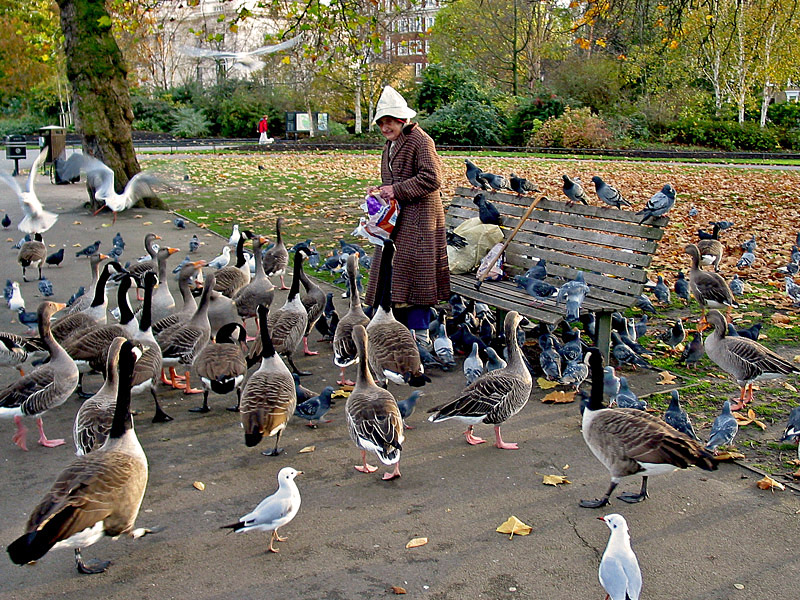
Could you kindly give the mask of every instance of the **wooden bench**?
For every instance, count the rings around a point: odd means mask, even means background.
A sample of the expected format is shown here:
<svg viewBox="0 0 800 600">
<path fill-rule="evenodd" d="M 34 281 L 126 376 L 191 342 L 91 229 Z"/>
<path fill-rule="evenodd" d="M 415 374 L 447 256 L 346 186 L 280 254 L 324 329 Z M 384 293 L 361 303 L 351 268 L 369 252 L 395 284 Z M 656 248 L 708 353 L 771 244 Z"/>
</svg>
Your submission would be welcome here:
<svg viewBox="0 0 800 600">
<path fill-rule="evenodd" d="M 543 198 L 535 208 L 506 250 L 504 270 L 508 278 L 497 282 L 486 281 L 477 289 L 475 272 L 451 276 L 451 291 L 465 297 L 489 304 L 505 311 L 515 310 L 529 319 L 555 325 L 565 317 L 565 305 L 553 299 L 538 301 L 514 284 L 514 275 L 522 274 L 539 259 L 546 259 L 547 281 L 556 287 L 573 278 L 581 270 L 590 289 L 580 311 L 595 312 L 597 342 L 607 361 L 610 343 L 611 313 L 628 309 L 642 292 L 648 278 L 646 273 L 669 218 L 665 217 L 650 220 L 646 225 L 639 225 L 640 216 L 631 211 L 602 206 L 575 204 Z M 482 192 L 498 209 L 502 218 L 502 229 L 507 237 L 534 198 L 499 192 Z M 472 198 L 481 191 L 458 187 L 446 214 L 446 225 L 453 228 L 479 214 Z"/>
</svg>

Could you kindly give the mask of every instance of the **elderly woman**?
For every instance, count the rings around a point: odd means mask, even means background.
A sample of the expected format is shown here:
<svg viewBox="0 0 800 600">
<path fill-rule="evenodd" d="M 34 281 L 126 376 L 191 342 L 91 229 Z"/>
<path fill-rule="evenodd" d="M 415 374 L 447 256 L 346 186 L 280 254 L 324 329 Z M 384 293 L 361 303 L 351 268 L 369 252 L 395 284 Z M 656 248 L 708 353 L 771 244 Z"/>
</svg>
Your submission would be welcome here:
<svg viewBox="0 0 800 600">
<path fill-rule="evenodd" d="M 446 244 L 445 216 L 439 191 L 442 183 L 442 165 L 433 141 L 417 124 L 410 121 L 417 113 L 407 105 L 404 98 L 390 86 L 386 86 L 379 100 L 374 120 L 386 140 L 381 161 L 381 186 L 369 189 L 372 194 L 379 193 L 384 200 L 396 199 L 400 207 L 399 216 L 391 236 L 397 247 L 393 262 L 392 299 L 396 318 L 408 326 L 422 343 L 428 342 L 428 326 L 430 319 L 430 307 L 450 297 L 450 283 Z M 371 266 L 366 300 L 369 305 L 374 304 L 382 247 L 377 247 Z"/>
</svg>

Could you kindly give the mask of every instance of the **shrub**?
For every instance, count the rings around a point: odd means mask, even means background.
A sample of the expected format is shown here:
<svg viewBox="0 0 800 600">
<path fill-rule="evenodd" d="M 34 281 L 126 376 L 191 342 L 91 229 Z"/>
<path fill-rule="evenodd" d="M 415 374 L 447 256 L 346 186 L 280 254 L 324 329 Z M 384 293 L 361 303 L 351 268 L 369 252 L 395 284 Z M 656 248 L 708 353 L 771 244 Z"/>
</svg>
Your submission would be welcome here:
<svg viewBox="0 0 800 600">
<path fill-rule="evenodd" d="M 175 118 L 175 107 L 166 100 L 161 98 L 141 96 L 137 94 L 131 96 L 134 117 L 133 130 L 160 132 L 169 132 L 174 124 Z"/>
<path fill-rule="evenodd" d="M 608 110 L 620 101 L 622 97 L 622 86 L 623 78 L 621 61 L 595 54 L 591 57 L 576 55 L 561 62 L 552 74 L 551 82 L 552 88 L 560 97 L 568 101 L 573 105 L 577 104 L 590 107 L 597 113 Z"/>
<path fill-rule="evenodd" d="M 473 100 L 460 99 L 437 110 L 422 122 L 424 128 L 438 144 L 475 145 L 481 146 L 501 144 L 505 125 L 504 119 L 497 109 Z"/>
<path fill-rule="evenodd" d="M 800 126 L 800 103 L 794 102 L 784 102 L 770 105 L 767 112 L 768 119 L 774 124 L 785 127 L 796 127 Z"/>
<path fill-rule="evenodd" d="M 530 137 L 529 146 L 577 148 L 602 148 L 611 140 L 611 135 L 603 119 L 593 114 L 588 107 L 573 109 L 566 107 L 564 112 L 561 116 L 548 118 L 538 130 Z"/>
<path fill-rule="evenodd" d="M 525 144 L 532 134 L 547 118 L 560 116 L 563 112 L 565 107 L 563 100 L 552 95 L 548 97 L 538 96 L 524 99 L 512 114 L 509 121 L 508 138 L 510 143 L 521 145 Z"/>
<path fill-rule="evenodd" d="M 419 87 L 417 102 L 418 109 L 429 114 L 453 102 L 458 99 L 471 100 L 486 104 L 490 104 L 490 96 L 484 91 L 485 81 L 480 79 L 477 72 L 473 69 L 469 69 L 458 64 L 450 66 L 431 64 L 422 72 L 422 81 Z"/>
<path fill-rule="evenodd" d="M 0 138 L 13 134 L 28 135 L 37 134 L 39 128 L 47 124 L 41 117 L 30 115 L 25 115 L 20 117 L 0 119 Z"/>
<path fill-rule="evenodd" d="M 726 121 L 691 119 L 683 119 L 669 125 L 668 140 L 689 145 L 702 146 L 730 151 L 737 150 L 770 151 L 776 150 L 779 146 L 776 132 L 771 128 L 762 128 L 756 123 L 750 122 L 740 123 L 733 121 Z"/>
<path fill-rule="evenodd" d="M 175 121 L 172 127 L 171 132 L 174 136 L 184 138 L 202 137 L 208 135 L 211 123 L 204 115 L 202 111 L 189 107 L 179 107 L 175 114 Z"/>
</svg>

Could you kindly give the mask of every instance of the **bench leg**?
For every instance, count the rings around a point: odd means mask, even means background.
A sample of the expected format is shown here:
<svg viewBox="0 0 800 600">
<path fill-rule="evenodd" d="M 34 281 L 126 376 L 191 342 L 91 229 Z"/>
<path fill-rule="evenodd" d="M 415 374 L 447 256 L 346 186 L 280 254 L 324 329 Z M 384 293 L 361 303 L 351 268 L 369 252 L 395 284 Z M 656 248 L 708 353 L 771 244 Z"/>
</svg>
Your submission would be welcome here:
<svg viewBox="0 0 800 600">
<path fill-rule="evenodd" d="M 610 364 L 609 363 L 611 338 L 611 326 L 612 320 L 610 312 L 598 312 L 596 315 L 596 324 L 597 346 L 603 356 L 606 365 Z"/>
</svg>

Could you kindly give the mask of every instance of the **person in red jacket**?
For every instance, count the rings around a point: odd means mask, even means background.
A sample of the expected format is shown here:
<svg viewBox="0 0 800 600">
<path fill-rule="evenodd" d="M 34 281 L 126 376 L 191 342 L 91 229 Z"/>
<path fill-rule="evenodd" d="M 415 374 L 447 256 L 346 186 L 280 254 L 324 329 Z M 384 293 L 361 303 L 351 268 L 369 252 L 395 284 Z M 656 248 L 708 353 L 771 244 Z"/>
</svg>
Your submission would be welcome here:
<svg viewBox="0 0 800 600">
<path fill-rule="evenodd" d="M 268 137 L 268 118 L 265 114 L 259 122 L 257 126 L 257 130 L 259 133 L 259 145 L 263 145 L 268 144 L 273 142 L 273 138 Z"/>
</svg>

